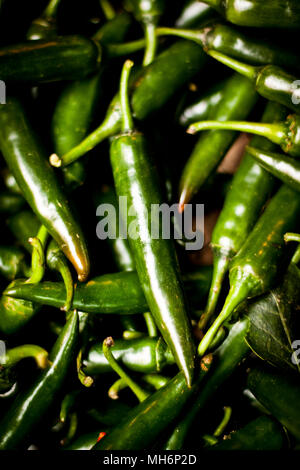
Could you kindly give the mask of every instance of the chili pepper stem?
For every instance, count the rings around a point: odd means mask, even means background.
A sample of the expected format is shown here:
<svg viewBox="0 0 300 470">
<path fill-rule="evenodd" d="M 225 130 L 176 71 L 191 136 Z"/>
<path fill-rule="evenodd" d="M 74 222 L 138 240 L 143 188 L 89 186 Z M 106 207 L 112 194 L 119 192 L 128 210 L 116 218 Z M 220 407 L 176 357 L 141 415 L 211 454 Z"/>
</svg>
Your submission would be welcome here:
<svg viewBox="0 0 300 470">
<path fill-rule="evenodd" d="M 108 395 L 112 400 L 116 400 L 119 399 L 119 392 L 124 389 L 128 387 L 127 381 L 125 379 L 121 378 L 120 378 L 110 387 L 108 391 Z"/>
<path fill-rule="evenodd" d="M 236 285 L 230 289 L 230 290 L 223 308 L 221 312 L 207 332 L 201 341 L 198 348 L 198 353 L 201 358 L 210 346 L 218 331 L 225 321 L 229 319 L 235 309 L 242 301 L 246 299 L 248 294 L 249 288 L 242 283 L 238 286 Z"/>
<path fill-rule="evenodd" d="M 152 23 L 148 23 L 145 27 L 145 33 L 146 45 L 143 62 L 143 66 L 147 66 L 147 65 L 151 64 L 155 57 L 157 47 L 157 43 L 156 28 Z"/>
<path fill-rule="evenodd" d="M 167 384 L 170 379 L 169 378 L 162 375 L 156 374 L 145 374 L 144 376 L 143 374 L 142 380 L 148 384 L 153 386 L 156 390 L 158 390 Z"/>
<path fill-rule="evenodd" d="M 49 18 L 56 16 L 57 10 L 61 0 L 50 0 L 44 12 L 43 16 Z"/>
<path fill-rule="evenodd" d="M 17 364 L 21 360 L 25 358 L 33 358 L 39 368 L 44 369 L 49 365 L 48 356 L 48 352 L 44 349 L 38 346 L 30 344 L 19 346 L 12 349 L 7 350 L 5 357 L 5 362 L 4 360 L 5 367 L 11 367 Z"/>
<path fill-rule="evenodd" d="M 229 422 L 232 414 L 232 408 L 227 406 L 225 406 L 224 409 L 224 415 L 222 420 L 216 429 L 213 435 L 215 437 L 219 437 L 223 434 L 225 429 Z"/>
<path fill-rule="evenodd" d="M 294 233 L 286 233 L 284 236 L 284 241 L 287 243 L 291 241 L 297 242 L 300 243 L 300 234 Z M 299 263 L 300 259 L 300 245 L 299 245 L 294 254 L 292 259 L 292 263 L 297 264 Z"/>
<path fill-rule="evenodd" d="M 133 127 L 133 120 L 131 112 L 130 107 L 128 92 L 128 84 L 131 70 L 134 64 L 131 60 L 127 60 L 124 64 L 121 75 L 120 86 L 120 97 L 122 116 L 122 128 L 124 133 L 132 131 Z"/>
<path fill-rule="evenodd" d="M 33 247 L 32 258 L 31 274 L 30 278 L 25 281 L 25 283 L 29 283 L 33 284 L 38 283 L 42 280 L 44 274 L 45 268 L 45 260 L 43 246 L 39 238 L 35 237 L 28 240 Z"/>
<path fill-rule="evenodd" d="M 218 61 L 231 68 L 242 75 L 248 78 L 252 81 L 256 81 L 258 75 L 260 70 L 261 70 L 261 67 L 257 67 L 246 64 L 243 63 L 214 50 L 208 50 L 207 53 L 209 55 Z"/>
<path fill-rule="evenodd" d="M 86 387 L 88 388 L 92 385 L 94 381 L 93 378 L 85 374 L 82 369 L 82 350 L 80 350 L 77 357 L 76 362 L 77 360 L 77 373 L 79 381 Z"/>
<path fill-rule="evenodd" d="M 100 0 L 100 5 L 106 18 L 106 20 L 112 20 L 116 15 L 116 13 L 113 7 L 109 1 L 107 0 Z"/>
<path fill-rule="evenodd" d="M 146 46 L 146 42 L 145 38 L 121 44 L 107 44 L 105 50 L 106 48 L 106 53 L 110 58 L 114 57 L 118 57 L 126 55 L 131 54 L 145 48 Z"/>
<path fill-rule="evenodd" d="M 137 331 L 133 331 L 125 330 L 123 332 L 123 339 L 128 340 L 137 339 L 145 336 L 145 333 Z"/>
<path fill-rule="evenodd" d="M 130 388 L 140 401 L 143 401 L 150 395 L 146 392 L 133 380 L 129 376 L 122 368 L 117 362 L 114 358 L 112 353 L 110 349 L 114 346 L 114 341 L 112 337 L 107 337 L 103 342 L 103 351 L 104 355 L 112 368 L 120 377 L 122 379 L 126 382 L 129 388 Z"/>
<path fill-rule="evenodd" d="M 66 289 L 66 300 L 65 305 L 60 309 L 63 311 L 67 311 L 71 310 L 74 294 L 74 285 L 72 276 L 69 268 L 66 261 L 61 259 L 60 259 L 56 261 L 58 262 L 57 266 L 60 273 L 63 279 L 64 284 Z"/>
<path fill-rule="evenodd" d="M 160 27 L 156 29 L 156 36 L 160 37 L 161 36 L 174 36 L 189 40 L 191 40 L 199 44 L 203 47 L 204 47 L 205 32 L 205 29 L 195 30 L 174 28 L 164 27 Z"/>
<path fill-rule="evenodd" d="M 153 317 L 150 312 L 146 312 L 145 314 L 144 312 L 144 317 L 146 324 L 148 332 L 149 337 L 156 337 L 157 335 L 157 328 L 155 323 Z"/>
</svg>

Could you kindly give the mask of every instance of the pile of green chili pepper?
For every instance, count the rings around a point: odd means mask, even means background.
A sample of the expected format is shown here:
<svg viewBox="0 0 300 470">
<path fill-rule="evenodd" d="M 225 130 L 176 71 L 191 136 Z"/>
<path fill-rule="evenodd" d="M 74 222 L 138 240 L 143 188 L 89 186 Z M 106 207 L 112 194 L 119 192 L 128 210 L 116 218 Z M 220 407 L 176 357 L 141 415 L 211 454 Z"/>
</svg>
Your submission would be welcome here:
<svg viewBox="0 0 300 470">
<path fill-rule="evenodd" d="M 300 27 L 300 0 L 171 0 L 90 0 L 83 2 L 47 0 L 21 5 L 16 19 L 14 2 L 0 2 L 0 450 L 123 450 L 138 451 L 297 450 L 300 445 L 300 106 L 300 55 L 296 45 Z"/>
</svg>

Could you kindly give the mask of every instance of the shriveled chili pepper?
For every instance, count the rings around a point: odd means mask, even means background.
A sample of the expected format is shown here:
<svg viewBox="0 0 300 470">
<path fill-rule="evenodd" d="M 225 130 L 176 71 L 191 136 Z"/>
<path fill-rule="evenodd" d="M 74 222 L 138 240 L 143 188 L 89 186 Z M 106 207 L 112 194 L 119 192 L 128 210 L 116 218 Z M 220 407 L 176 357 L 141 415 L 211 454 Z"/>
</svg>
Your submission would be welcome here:
<svg viewBox="0 0 300 470">
<path fill-rule="evenodd" d="M 229 273 L 230 285 L 230 290 L 221 312 L 200 343 L 198 351 L 200 355 L 204 354 L 211 341 L 222 324 L 231 317 L 232 313 L 239 304 L 248 298 L 254 297 L 263 293 L 270 289 L 278 279 L 280 275 L 277 266 L 281 263 L 283 271 L 285 263 L 285 258 L 288 254 L 284 247 L 284 234 L 288 231 L 292 231 L 298 227 L 298 223 L 300 211 L 300 198 L 299 194 L 288 187 L 283 185 L 272 199 L 265 211 L 259 219 L 249 236 L 238 253 L 233 259 L 231 264 Z"/>
<path fill-rule="evenodd" d="M 288 73 L 283 69 L 274 65 L 268 65 L 257 67 L 252 66 L 238 61 L 219 52 L 208 50 L 208 54 L 220 62 L 246 77 L 253 82 L 256 90 L 260 95 L 269 100 L 283 105 L 297 113 L 299 113 L 299 90 L 297 87 L 297 77 L 294 76 Z"/>
<path fill-rule="evenodd" d="M 59 391 L 74 359 L 75 352 L 78 334 L 78 315 L 75 311 L 71 315 L 50 353 L 49 358 L 51 365 L 39 376 L 28 390 L 20 392 L 0 424 L 0 449 L 17 449 L 23 446 L 30 433 L 43 417 L 56 395 Z"/>
<path fill-rule="evenodd" d="M 134 116 L 139 120 L 145 119 L 149 116 L 163 107 L 181 87 L 191 79 L 204 65 L 206 60 L 205 55 L 200 47 L 188 41 L 179 41 L 163 52 L 148 66 L 143 69 L 138 75 L 133 86 L 134 89 L 131 101 Z M 109 106 L 106 116 L 102 124 L 77 146 L 65 154 L 51 160 L 52 166 L 65 166 L 75 161 L 92 149 L 101 142 L 107 138 L 115 135 L 121 131 L 122 122 L 119 95 L 116 95 Z"/>
<path fill-rule="evenodd" d="M 281 47 L 269 41 L 257 39 L 253 34 L 246 33 L 227 24 L 222 24 L 214 23 L 196 30 L 168 28 L 162 27 L 157 29 L 157 36 L 172 35 L 191 40 L 202 46 L 205 51 L 215 51 L 229 56 L 249 64 L 258 65 L 265 65 L 270 64 L 279 66 L 290 69 L 299 69 L 298 51 Z"/>
<path fill-rule="evenodd" d="M 162 338 L 154 338 L 144 337 L 144 338 L 129 340 L 116 340 L 113 350 L 113 354 L 116 360 L 131 370 L 144 373 L 159 372 L 166 366 L 176 363 L 170 351 L 167 347 Z M 96 343 L 89 350 L 86 360 L 84 360 L 84 371 L 90 375 L 105 373 L 110 371 L 110 367 L 102 351 L 102 345 Z"/>
<path fill-rule="evenodd" d="M 174 247 L 170 240 L 152 238 L 150 220 L 151 204 L 162 204 L 162 197 L 154 167 L 147 152 L 147 145 L 144 135 L 134 130 L 128 95 L 128 85 L 129 71 L 133 64 L 129 60 L 124 66 L 121 79 L 120 90 L 120 96 L 123 119 L 122 132 L 111 141 L 110 156 L 117 195 L 127 198 L 127 206 L 125 210 L 120 208 L 121 217 L 125 220 L 136 222 L 136 236 L 131 237 L 129 233 L 129 242 L 142 288 L 155 321 L 172 352 L 178 365 L 184 372 L 188 385 L 191 385 L 194 365 L 194 354 L 193 345 L 179 273 Z"/>
<path fill-rule="evenodd" d="M 179 28 L 195 27 L 215 17 L 216 13 L 214 9 L 205 4 L 201 1 L 197 0 L 188 0 L 185 4 L 180 14 L 175 23 L 175 26 Z"/>
<path fill-rule="evenodd" d="M 17 247 L 13 246 L 0 246 L 0 272 L 2 276 L 9 280 L 13 280 L 17 277 L 25 277 L 29 276 L 30 268 L 26 265 L 25 255 L 23 251 Z"/>
<path fill-rule="evenodd" d="M 183 171 L 180 182 L 180 206 L 182 211 L 184 208 L 184 204 L 188 203 L 193 196 L 197 193 L 201 186 L 216 167 L 224 155 L 234 138 L 235 134 L 230 132 L 216 131 L 203 134 L 195 146 L 192 153 L 187 162 Z M 257 99 L 257 95 L 251 82 L 243 77 L 241 78 L 238 74 L 234 74 L 227 83 L 223 93 L 223 99 L 219 104 L 215 111 L 215 117 L 223 121 L 227 121 L 232 116 L 247 116 L 256 103 Z"/>
<path fill-rule="evenodd" d="M 299 28 L 300 24 L 300 6 L 298 0 L 291 0 L 287 2 L 280 0 L 270 0 L 266 2 L 262 2 L 261 0 L 247 0 L 246 2 L 239 0 L 226 0 L 226 3 L 222 0 L 202 0 L 207 4 L 213 7 L 220 13 L 230 22 L 243 26 L 270 28 L 280 28 L 284 29 L 295 28 Z"/>
<path fill-rule="evenodd" d="M 174 421 L 187 402 L 194 394 L 209 371 L 212 360 L 211 354 L 201 359 L 200 370 L 194 384 L 190 389 L 187 385 L 184 374 L 180 372 L 165 386 L 153 394 L 128 413 L 129 414 L 92 449 L 96 450 L 133 450 L 144 449 L 155 442 L 156 438 Z"/>
<path fill-rule="evenodd" d="M 45 39 L 45 38 L 49 39 L 56 38 L 57 34 L 57 30 L 56 19 L 57 11 L 61 0 L 50 0 L 47 6 L 41 15 L 32 22 L 26 36 L 28 40 L 34 40 Z"/>
<path fill-rule="evenodd" d="M 214 228 L 211 243 L 214 254 L 214 272 L 207 305 L 205 313 L 201 319 L 199 325 L 201 329 L 205 327 L 213 314 L 219 298 L 223 280 L 232 259 L 237 253 L 247 238 L 256 222 L 263 207 L 274 188 L 275 180 L 254 161 L 248 152 L 246 152 L 233 180 L 231 188 L 227 196 L 221 213 Z M 270 102 L 267 106 L 263 115 L 262 121 L 281 121 L 286 115 L 285 108 L 275 103 Z M 252 145 L 257 145 L 265 149 L 271 149 L 275 147 L 272 143 L 261 137 L 254 137 L 252 141 Z"/>
<path fill-rule="evenodd" d="M 300 192 L 300 163 L 298 159 L 297 160 L 280 153 L 268 152 L 260 148 L 253 147 L 252 145 L 247 147 L 247 151 L 263 168 L 295 190 Z"/>
<path fill-rule="evenodd" d="M 288 429 L 291 434 L 295 436 L 298 441 L 300 438 L 300 413 L 299 406 L 300 386 L 298 376 L 290 376 L 273 368 L 263 367 L 257 367 L 250 371 L 248 378 L 247 385 L 249 389 L 261 404 L 284 426 Z"/>
<path fill-rule="evenodd" d="M 296 115 L 289 115 L 285 122 L 267 123 L 256 123 L 237 121 L 217 122 L 219 121 L 206 121 L 192 124 L 188 129 L 188 133 L 194 134 L 196 132 L 211 129 L 217 129 L 238 130 L 268 138 L 273 143 L 280 145 L 283 151 L 295 157 L 300 157 L 300 116 Z"/>
<path fill-rule="evenodd" d="M 0 147 L 8 165 L 21 189 L 24 196 L 39 219 L 53 237 L 74 266 L 81 281 L 85 280 L 89 273 L 89 262 L 86 245 L 79 227 L 73 218 L 66 199 L 61 190 L 52 169 L 43 155 L 43 151 L 38 144 L 27 120 L 22 107 L 18 100 L 14 98 L 10 98 L 6 105 L 1 108 L 0 117 Z"/>
<path fill-rule="evenodd" d="M 107 314 L 132 315 L 147 312 L 149 308 L 144 295 L 136 272 L 122 272 L 112 274 L 102 275 L 91 280 L 86 284 L 80 284 L 75 287 L 73 303 L 73 308 L 89 313 L 100 314 Z M 20 299 L 30 300 L 45 305 L 61 308 L 65 306 L 66 293 L 65 288 L 63 283 L 46 281 L 34 285 L 24 284 L 24 282 L 16 281 L 8 287 L 5 293 L 9 296 Z M 207 294 L 210 285 L 211 273 L 211 269 L 200 270 L 182 277 L 189 297 L 193 296 L 195 307 L 199 304 L 199 299 Z"/>
</svg>

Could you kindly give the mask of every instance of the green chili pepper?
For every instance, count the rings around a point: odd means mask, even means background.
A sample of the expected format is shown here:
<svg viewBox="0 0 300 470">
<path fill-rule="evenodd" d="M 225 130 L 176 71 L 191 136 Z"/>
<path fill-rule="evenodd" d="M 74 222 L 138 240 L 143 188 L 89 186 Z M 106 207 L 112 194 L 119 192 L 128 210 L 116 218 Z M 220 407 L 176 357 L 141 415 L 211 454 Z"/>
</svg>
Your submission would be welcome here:
<svg viewBox="0 0 300 470">
<path fill-rule="evenodd" d="M 291 434 L 295 436 L 298 441 L 300 438 L 300 418 L 299 407 L 300 385 L 298 377 L 289 376 L 275 370 L 266 367 L 262 368 L 256 368 L 250 371 L 248 378 L 247 386 L 260 403 L 284 426 L 286 427 Z"/>
<path fill-rule="evenodd" d="M 297 79 L 295 76 L 291 75 L 281 68 L 274 65 L 268 65 L 256 67 L 242 63 L 221 53 L 209 49 L 208 54 L 220 62 L 246 77 L 253 82 L 256 90 L 260 95 L 269 100 L 283 105 L 297 113 L 299 113 L 299 92 L 297 86 Z"/>
<path fill-rule="evenodd" d="M 180 14 L 175 23 L 175 26 L 179 28 L 195 27 L 215 17 L 216 15 L 215 10 L 202 2 L 198 0 L 188 0 L 185 4 Z"/>
<path fill-rule="evenodd" d="M 201 412 L 206 406 L 210 406 L 210 402 L 223 383 L 228 380 L 239 364 L 249 352 L 249 348 L 246 343 L 245 337 L 249 329 L 249 323 L 248 319 L 244 319 L 235 324 L 231 329 L 226 339 L 213 355 L 214 358 L 213 363 L 214 368 L 196 397 L 190 409 L 176 426 L 164 447 L 166 450 L 177 450 L 182 448 L 188 433 L 193 423 L 198 419 Z"/>
<path fill-rule="evenodd" d="M 67 311 L 71 310 L 74 293 L 73 279 L 71 274 L 65 257 L 58 246 L 54 240 L 52 240 L 49 245 L 47 251 L 47 266 L 51 269 L 55 271 L 59 271 L 63 279 L 66 290 L 66 302 L 63 310 Z"/>
<path fill-rule="evenodd" d="M 112 274 L 102 275 L 91 280 L 86 284 L 80 284 L 75 287 L 73 303 L 73 308 L 89 313 L 100 314 L 109 314 L 130 315 L 143 313 L 148 311 L 148 306 L 136 272 L 122 272 Z M 30 285 L 18 280 L 9 286 L 4 294 L 12 297 L 31 301 L 45 305 L 61 308 L 65 306 L 66 293 L 64 284 L 57 282 L 44 282 L 34 285 Z M 201 270 L 191 274 L 184 276 L 184 282 L 188 295 L 194 297 L 195 307 L 199 304 L 199 300 L 202 296 L 206 295 L 209 288 L 211 273 L 210 269 Z"/>
<path fill-rule="evenodd" d="M 116 44 L 117 43 L 123 43 L 124 38 L 127 33 L 132 22 L 130 15 L 125 12 L 123 12 L 109 19 L 94 35 L 92 39 L 99 41 L 102 45 L 106 45 L 112 43 Z"/>
<path fill-rule="evenodd" d="M 129 369 L 138 372 L 145 373 L 160 372 L 164 367 L 175 363 L 174 359 L 170 351 L 167 347 L 162 338 L 154 338 L 144 337 L 144 338 L 129 340 L 116 340 L 113 350 L 113 354 L 116 360 Z M 111 370 L 102 350 L 102 345 L 96 343 L 89 350 L 86 360 L 84 360 L 84 370 L 88 375 L 101 374 Z"/>
<path fill-rule="evenodd" d="M 86 245 L 79 227 L 73 218 L 66 199 L 61 191 L 53 171 L 43 156 L 42 150 L 37 143 L 21 106 L 15 98 L 10 98 L 7 104 L 1 108 L 0 119 L 1 126 L 0 139 L 0 147 L 10 169 L 13 173 L 27 201 L 42 223 L 57 242 L 63 251 L 73 264 L 77 272 L 79 280 L 85 280 L 89 273 L 89 262 Z"/>
<path fill-rule="evenodd" d="M 213 7 L 220 13 L 230 22 L 243 26 L 270 28 L 299 28 L 300 24 L 300 6 L 298 0 L 291 0 L 287 2 L 280 0 L 270 0 L 266 2 L 262 2 L 261 0 L 247 0 L 246 2 L 239 0 L 226 0 L 226 3 L 222 0 L 202 0 L 207 4 Z"/>
<path fill-rule="evenodd" d="M 128 413 L 129 414 L 92 449 L 97 450 L 135 450 L 148 448 L 165 429 L 174 421 L 190 398 L 199 387 L 210 368 L 212 357 L 209 355 L 202 359 L 200 367 L 200 371 L 194 385 L 190 388 L 187 386 L 184 374 L 180 372 L 165 386 L 153 394 Z"/>
<path fill-rule="evenodd" d="M 120 96 L 123 119 L 123 132 L 112 140 L 110 151 L 110 156 L 117 195 L 127 198 L 127 209 L 119 208 L 122 219 L 135 222 L 137 236 L 133 237 L 129 236 L 129 242 L 140 281 L 151 312 L 159 329 L 173 353 L 177 363 L 184 372 L 188 384 L 191 385 L 194 365 L 194 356 L 193 345 L 179 273 L 174 247 L 170 240 L 151 238 L 151 204 L 162 204 L 162 199 L 157 176 L 147 153 L 145 138 L 142 134 L 134 131 L 127 90 L 130 67 L 134 64 L 128 60 L 124 66 L 121 79 Z"/>
<path fill-rule="evenodd" d="M 45 413 L 53 401 L 60 389 L 73 361 L 76 345 L 78 333 L 78 315 L 74 311 L 63 329 L 50 354 L 49 358 L 51 365 L 41 374 L 27 391 L 21 392 L 15 400 L 0 424 L 0 449 L 16 449 L 21 447 L 24 443 L 33 429 L 43 417 Z"/>
<path fill-rule="evenodd" d="M 76 440 L 66 447 L 65 446 L 64 450 L 91 450 L 97 442 L 97 440 L 99 437 L 99 431 L 95 431 L 90 433 L 79 436 Z"/>
<path fill-rule="evenodd" d="M 29 210 L 24 210 L 8 218 L 7 223 L 10 230 L 18 242 L 30 253 L 32 252 L 32 247 L 28 241 L 32 237 L 36 236 L 40 227 L 39 221 L 33 213 Z"/>
<path fill-rule="evenodd" d="M 295 69 L 299 69 L 298 51 L 288 50 L 277 45 L 272 42 L 257 39 L 254 35 L 244 34 L 244 32 L 229 25 L 216 23 L 216 24 L 209 25 L 196 30 L 168 28 L 163 27 L 157 28 L 157 35 L 160 36 L 170 35 L 191 40 L 202 46 L 205 51 L 215 51 L 229 56 L 244 62 L 255 65 L 265 65 L 270 64 Z"/>
<path fill-rule="evenodd" d="M 29 276 L 30 270 L 26 263 L 25 258 L 24 252 L 17 247 L 11 246 L 0 246 L 0 271 L 1 275 L 5 277 L 6 279 L 11 280 L 15 279 L 16 277 Z"/>
<path fill-rule="evenodd" d="M 67 36 L 63 37 L 58 37 L 50 40 L 44 39 L 3 47 L 0 50 L 0 76 L 2 80 L 9 82 L 24 82 L 35 83 L 62 80 L 71 80 L 83 78 L 98 70 L 101 62 L 101 48 L 99 44 L 90 39 L 79 36 Z"/>
<path fill-rule="evenodd" d="M 228 435 L 225 440 L 224 440 L 209 449 L 215 451 L 236 450 L 279 450 L 285 447 L 287 440 L 283 428 L 273 419 L 267 416 L 261 416 L 248 424 L 243 428 L 235 432 Z"/>
<path fill-rule="evenodd" d="M 183 171 L 180 183 L 180 205 L 182 211 L 185 205 L 197 192 L 208 177 L 216 167 L 233 141 L 235 134 L 231 132 L 214 131 L 203 134 L 203 135 L 196 144 L 192 153 Z M 215 112 L 215 118 L 226 121 L 233 116 L 247 116 L 256 103 L 257 99 L 257 95 L 251 82 L 243 77 L 241 78 L 238 74 L 234 74 L 227 83 L 223 93 L 223 98 Z"/>
<path fill-rule="evenodd" d="M 8 192 L 2 192 L 0 195 L 0 213 L 4 213 L 13 214 L 20 211 L 24 205 L 25 201 L 23 197 L 17 194 L 12 193 Z"/>
<path fill-rule="evenodd" d="M 163 107 L 181 87 L 191 79 L 202 68 L 205 63 L 205 55 L 200 47 L 188 41 L 179 41 L 163 52 L 155 59 L 153 63 L 143 69 L 135 80 L 134 89 L 131 102 L 134 115 L 138 120 L 142 120 L 146 118 Z M 120 105 L 119 95 L 116 95 L 109 106 L 106 116 L 102 124 L 84 140 L 70 151 L 61 156 L 52 157 L 50 161 L 53 166 L 65 166 L 75 161 L 92 149 L 98 144 L 107 138 L 115 135 L 121 131 L 122 123 L 122 117 Z"/>
<path fill-rule="evenodd" d="M 230 290 L 221 312 L 200 343 L 198 351 L 200 355 L 204 354 L 211 341 L 222 324 L 231 317 L 232 313 L 239 304 L 248 298 L 254 297 L 263 293 L 272 288 L 280 275 L 280 271 L 278 271 L 278 266 L 281 265 L 281 273 L 284 268 L 285 262 L 285 257 L 289 254 L 284 248 L 284 234 L 288 231 L 293 231 L 297 226 L 300 213 L 300 195 L 284 185 L 278 191 L 256 224 L 254 228 L 239 252 L 233 259 L 230 268 L 229 276 L 230 280 Z"/>
<path fill-rule="evenodd" d="M 31 24 L 26 36 L 28 40 L 38 40 L 47 38 L 48 39 L 56 38 L 57 34 L 57 30 L 56 19 L 57 11 L 61 0 L 50 0 L 50 1 L 40 17 L 36 18 Z"/>
<path fill-rule="evenodd" d="M 236 255 L 250 233 L 259 216 L 263 207 L 274 188 L 275 180 L 254 161 L 247 151 L 234 178 L 231 188 L 226 198 L 221 214 L 213 231 L 211 243 L 214 254 L 214 267 L 213 280 L 211 285 L 209 297 L 205 313 L 200 321 L 199 328 L 204 329 L 213 314 L 218 301 L 224 277 L 227 271 L 232 258 Z M 285 109 L 278 104 L 270 102 L 267 106 L 263 115 L 262 121 L 278 121 L 285 117 Z M 261 137 L 254 137 L 252 143 L 266 149 L 271 149 L 275 146 Z"/>
</svg>

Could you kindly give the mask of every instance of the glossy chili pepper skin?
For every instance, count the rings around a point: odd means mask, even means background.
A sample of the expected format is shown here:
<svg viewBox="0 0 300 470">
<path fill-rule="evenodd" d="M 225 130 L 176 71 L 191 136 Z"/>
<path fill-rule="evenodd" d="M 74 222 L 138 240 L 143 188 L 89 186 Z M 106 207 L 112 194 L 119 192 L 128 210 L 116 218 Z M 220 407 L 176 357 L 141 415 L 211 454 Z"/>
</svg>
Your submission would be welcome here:
<svg viewBox="0 0 300 470">
<path fill-rule="evenodd" d="M 188 389 L 184 375 L 181 371 L 166 385 L 153 394 L 128 413 L 128 415 L 99 442 L 93 449 L 98 450 L 135 450 L 148 448 L 156 439 L 176 418 L 187 402 L 199 387 L 202 381 L 209 371 L 212 358 L 208 356 L 202 359 L 200 371 L 194 385 Z"/>
<path fill-rule="evenodd" d="M 74 312 L 62 330 L 50 354 L 49 358 L 51 365 L 38 377 L 30 388 L 26 392 L 21 392 L 15 400 L 12 406 L 2 420 L 0 426 L 0 449 L 17 449 L 24 445 L 24 442 L 32 430 L 42 418 L 59 391 L 74 359 L 78 336 L 78 317 L 77 312 Z"/>
<path fill-rule="evenodd" d="M 175 23 L 175 27 L 182 28 L 195 27 L 217 16 L 215 10 L 202 2 L 197 0 L 190 0 L 185 3 L 180 15 L 177 19 Z"/>
<path fill-rule="evenodd" d="M 272 152 L 268 152 L 260 148 L 253 147 L 254 143 L 252 143 L 247 149 L 248 153 L 258 162 L 260 166 L 277 178 L 278 178 L 293 189 L 300 192 L 300 163 L 298 159 L 296 160 L 287 156 L 286 155 Z"/>
<path fill-rule="evenodd" d="M 226 272 L 232 259 L 237 253 L 247 238 L 256 222 L 263 207 L 271 193 L 275 184 L 275 180 L 255 162 L 249 153 L 246 152 L 233 180 L 231 188 L 225 200 L 223 208 L 215 226 L 212 235 L 211 245 L 214 253 L 214 269 L 213 280 L 210 292 L 206 313 L 207 317 L 211 315 L 215 308 L 223 279 Z M 262 122 L 281 121 L 285 116 L 285 109 L 278 104 L 269 102 L 262 117 Z M 269 141 L 261 137 L 257 136 L 252 139 L 252 144 L 265 149 L 273 149 L 275 146 Z"/>
<path fill-rule="evenodd" d="M 121 272 L 119 273 L 109 274 L 97 277 L 84 284 L 78 284 L 75 289 L 73 304 L 73 308 L 89 313 L 100 314 L 136 314 L 148 311 L 148 306 L 140 284 L 136 272 Z M 6 294 L 22 299 L 29 300 L 42 304 L 60 308 L 64 306 L 66 294 L 64 284 L 57 282 L 44 282 L 33 285 L 25 284 L 21 281 L 16 281 L 6 290 Z M 206 295 L 208 290 L 211 276 L 211 269 L 197 271 L 184 277 L 186 289 L 190 297 L 194 298 L 195 308 L 199 302 L 199 297 Z"/>
<path fill-rule="evenodd" d="M 248 378 L 247 385 L 249 389 L 257 399 L 281 424 L 287 428 L 289 432 L 299 440 L 300 438 L 300 417 L 299 408 L 300 384 L 297 376 L 289 376 L 273 368 L 261 367 L 257 367 L 250 371 Z"/>
<path fill-rule="evenodd" d="M 245 2 L 242 0 L 226 0 L 225 2 L 222 0 L 204 0 L 205 3 L 213 7 L 225 17 L 229 22 L 243 26 L 269 28 L 283 28 L 281 29 L 299 28 L 300 24 L 300 6 L 298 0 L 281 1 L 283 0 L 271 0 L 267 2 L 263 2 L 259 0 L 248 0 Z"/>
<path fill-rule="evenodd" d="M 0 272 L 2 276 L 9 280 L 13 280 L 17 277 L 27 276 L 29 272 L 29 267 L 26 265 L 24 252 L 17 247 L 11 246 L 0 246 Z"/>
<path fill-rule="evenodd" d="M 18 45 L 4 47 L 0 49 L 0 76 L 2 80 L 9 82 L 28 82 L 32 83 L 47 82 L 61 80 L 71 80 L 83 78 L 98 70 L 101 62 L 101 50 L 100 45 L 87 38 L 76 36 L 67 36 L 46 40 L 29 41 Z"/>
<path fill-rule="evenodd" d="M 261 416 L 248 424 L 243 428 L 229 435 L 227 439 L 222 441 L 209 449 L 213 451 L 223 451 L 238 450 L 242 451 L 247 450 L 279 450 L 285 447 L 286 443 L 286 437 L 283 428 L 273 419 L 267 416 Z"/>
<path fill-rule="evenodd" d="M 174 358 L 161 338 L 154 338 L 146 337 L 144 338 L 129 340 L 116 340 L 113 350 L 113 354 L 115 359 L 127 368 L 136 372 L 147 373 L 159 372 L 167 365 L 174 364 Z M 90 349 L 86 359 L 84 362 L 84 372 L 89 375 L 99 374 L 111 371 L 111 368 L 104 355 L 101 344 L 95 344 Z"/>
<path fill-rule="evenodd" d="M 7 163 L 15 178 L 24 196 L 39 219 L 53 237 L 77 270 L 79 280 L 85 280 L 89 273 L 89 262 L 86 245 L 79 227 L 73 218 L 69 208 L 68 203 L 59 186 L 54 173 L 43 154 L 42 150 L 37 143 L 20 104 L 15 98 L 11 98 L 1 110 L 0 117 L 1 128 L 0 137 L 0 146 Z"/>
<path fill-rule="evenodd" d="M 208 132 L 202 135 L 196 144 L 190 157 L 184 168 L 180 183 L 180 206 L 182 207 L 186 203 L 194 196 L 211 173 L 216 167 L 233 141 L 235 134 L 231 132 L 214 131 Z M 227 83 L 222 100 L 219 104 L 215 112 L 215 116 L 218 120 L 223 121 L 229 120 L 231 116 L 243 115 L 247 117 L 257 100 L 257 96 L 252 84 L 249 80 L 244 78 L 241 80 L 239 75 L 235 74 Z"/>
</svg>

